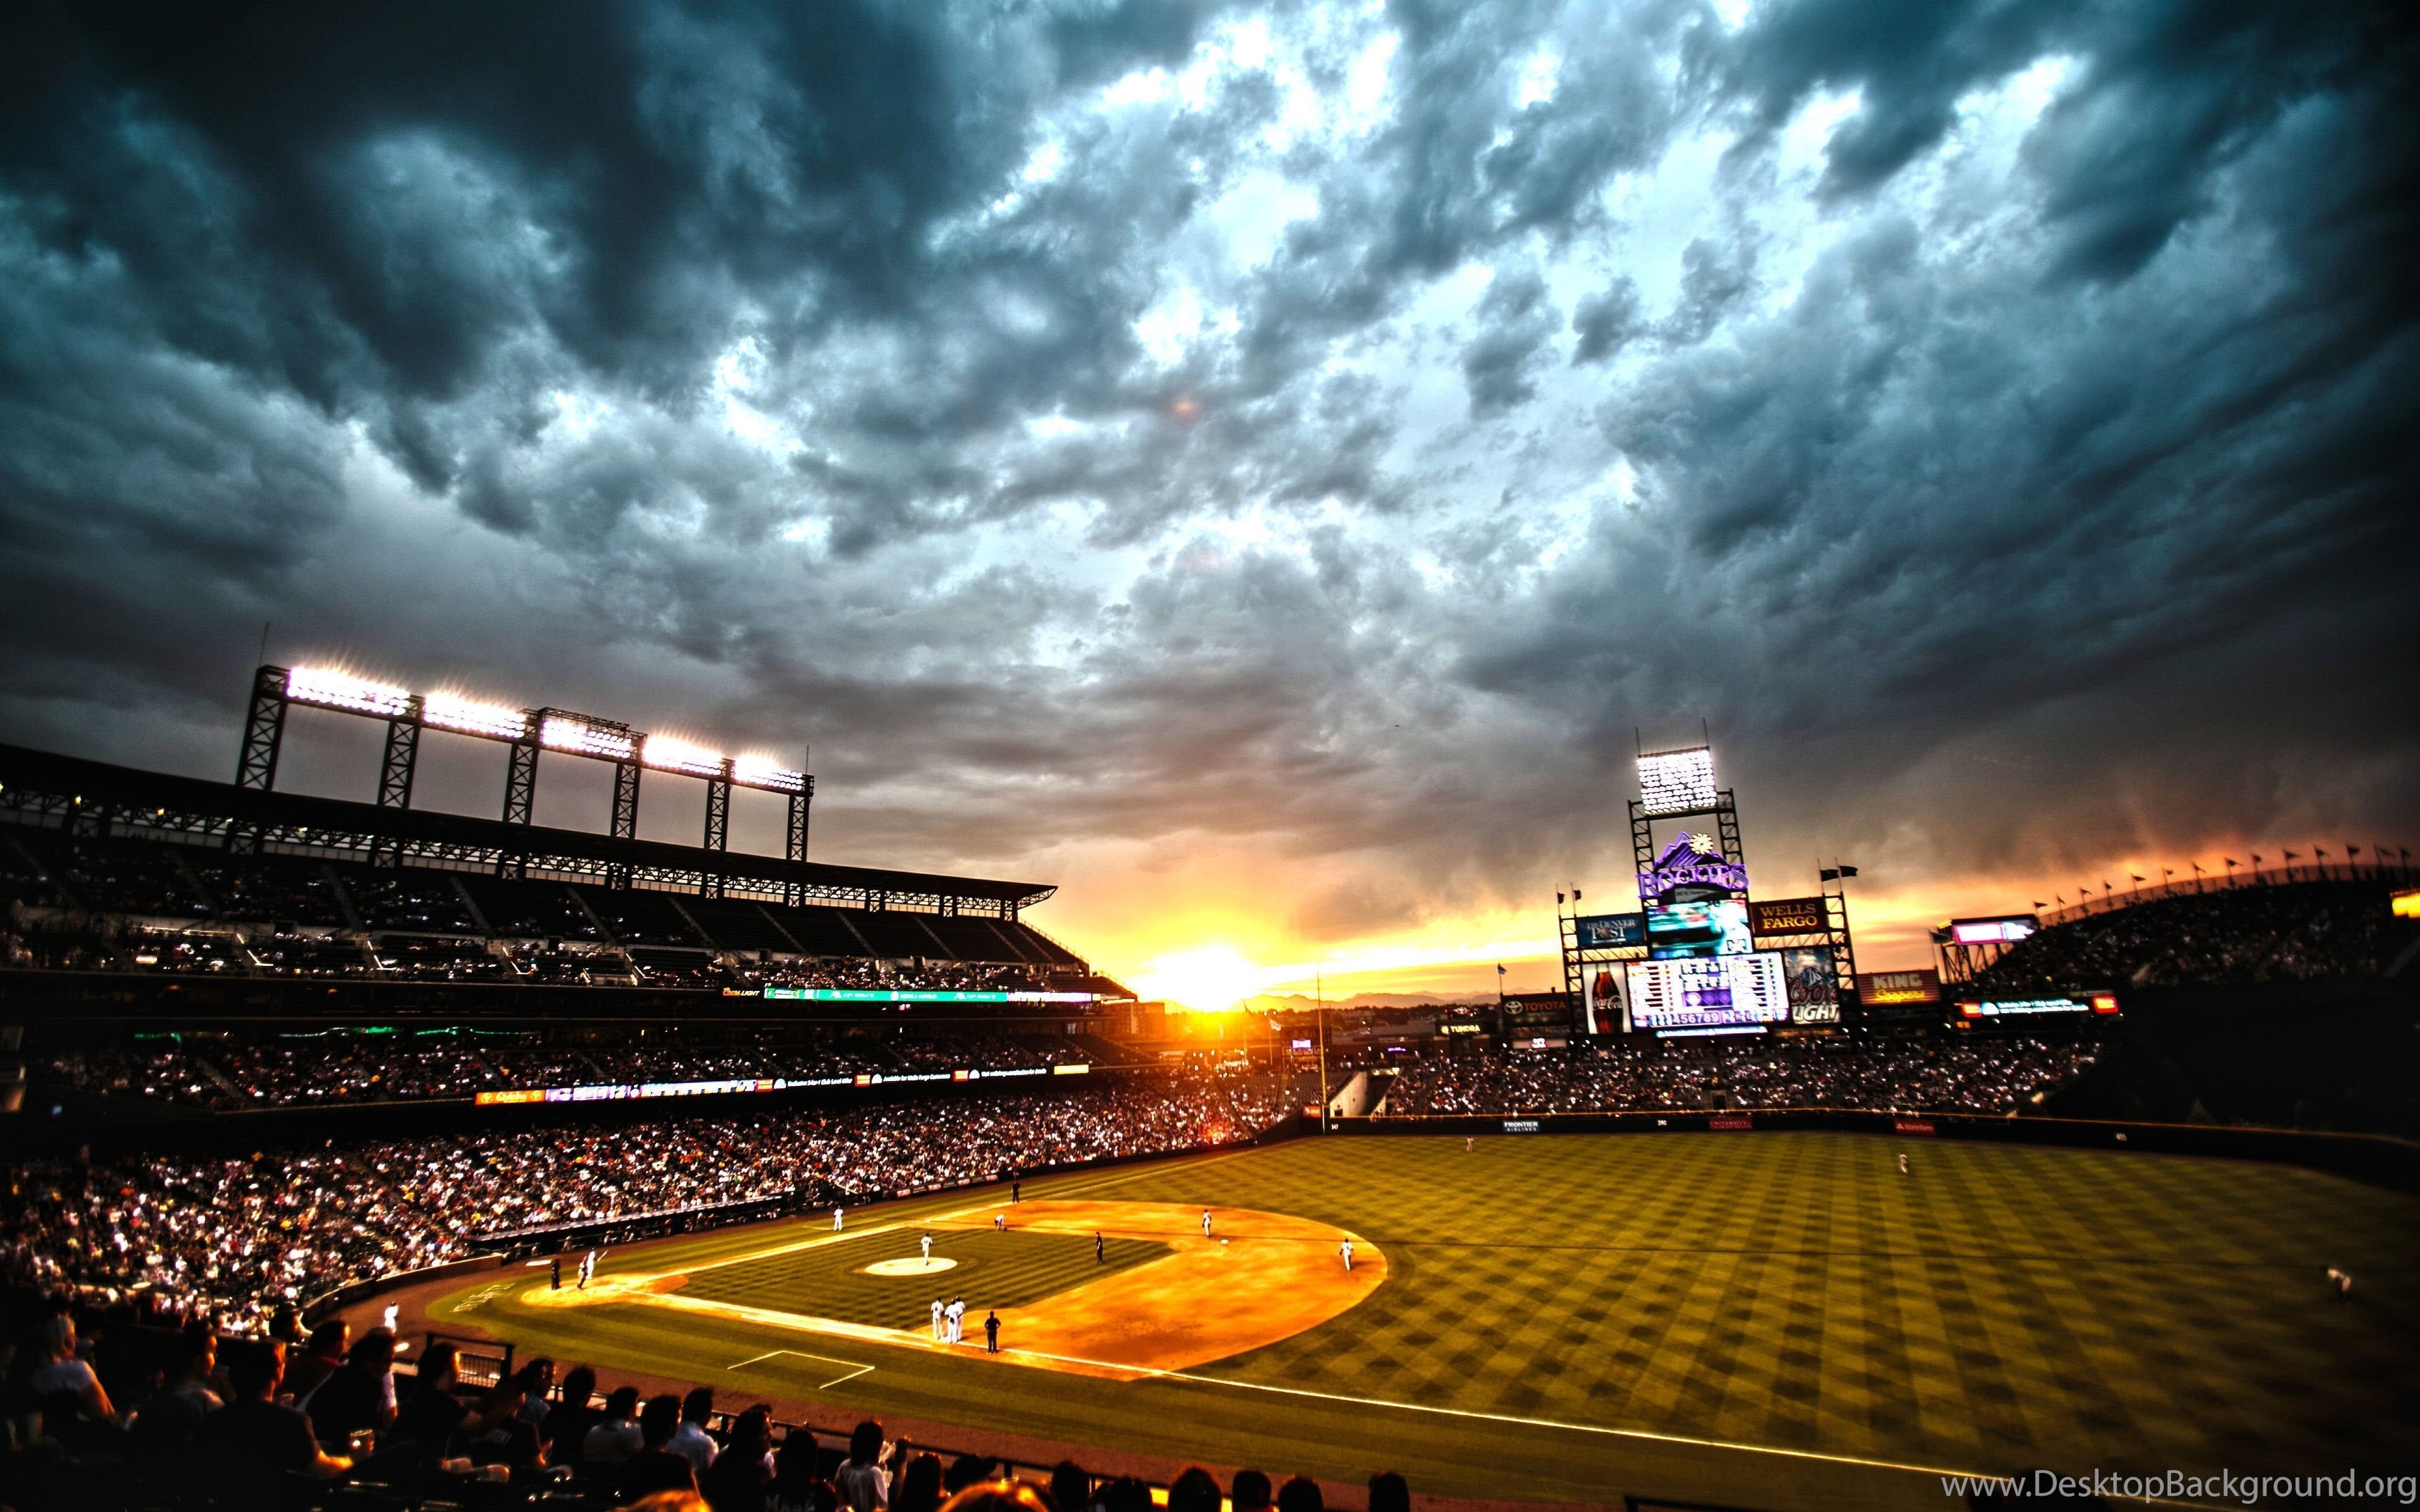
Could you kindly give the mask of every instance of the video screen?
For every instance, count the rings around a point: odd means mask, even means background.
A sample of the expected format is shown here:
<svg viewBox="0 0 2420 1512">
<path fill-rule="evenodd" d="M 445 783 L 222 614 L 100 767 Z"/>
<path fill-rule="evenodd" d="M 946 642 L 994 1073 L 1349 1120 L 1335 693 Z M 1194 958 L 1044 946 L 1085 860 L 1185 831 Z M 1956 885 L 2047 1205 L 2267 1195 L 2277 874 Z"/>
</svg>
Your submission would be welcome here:
<svg viewBox="0 0 2420 1512">
<path fill-rule="evenodd" d="M 1744 901 L 1728 899 L 1703 902 L 1681 902 L 1650 904 L 1647 910 L 1647 933 L 1651 957 L 1660 960 L 1709 956 L 1746 955 L 1754 949 L 1747 905 Z"/>
<path fill-rule="evenodd" d="M 1786 1024 L 1791 1020 L 1789 989 L 1778 952 L 1755 952 L 1742 955 L 1654 960 L 1626 966 L 1630 999 L 1629 1024 L 1633 1031 Z"/>
</svg>

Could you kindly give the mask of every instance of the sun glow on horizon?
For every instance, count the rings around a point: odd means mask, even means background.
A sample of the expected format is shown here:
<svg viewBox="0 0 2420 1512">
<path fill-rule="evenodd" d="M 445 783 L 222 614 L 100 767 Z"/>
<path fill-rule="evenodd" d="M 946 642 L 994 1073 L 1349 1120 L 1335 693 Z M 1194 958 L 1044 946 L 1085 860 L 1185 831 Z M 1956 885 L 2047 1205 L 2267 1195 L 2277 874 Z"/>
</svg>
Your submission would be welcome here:
<svg viewBox="0 0 2420 1512">
<path fill-rule="evenodd" d="M 1270 968 L 1259 967 L 1230 945 L 1216 943 L 1187 950 L 1156 956 L 1134 975 L 1131 985 L 1146 998 L 1164 999 L 1199 1011 L 1218 1012 L 1234 1010 L 1271 982 Z"/>
</svg>

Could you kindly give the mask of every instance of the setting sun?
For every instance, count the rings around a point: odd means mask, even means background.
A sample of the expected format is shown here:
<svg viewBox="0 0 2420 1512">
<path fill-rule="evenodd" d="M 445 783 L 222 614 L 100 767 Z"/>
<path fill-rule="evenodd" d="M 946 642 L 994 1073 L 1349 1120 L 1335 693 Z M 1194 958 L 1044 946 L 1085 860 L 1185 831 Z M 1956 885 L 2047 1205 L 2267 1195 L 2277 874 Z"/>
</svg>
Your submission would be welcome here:
<svg viewBox="0 0 2420 1512">
<path fill-rule="evenodd" d="M 1271 972 L 1254 964 L 1231 947 L 1219 944 L 1155 958 L 1134 976 L 1132 986 L 1145 997 L 1165 999 L 1200 1011 L 1223 1011 L 1234 1008 L 1267 985 Z"/>
</svg>

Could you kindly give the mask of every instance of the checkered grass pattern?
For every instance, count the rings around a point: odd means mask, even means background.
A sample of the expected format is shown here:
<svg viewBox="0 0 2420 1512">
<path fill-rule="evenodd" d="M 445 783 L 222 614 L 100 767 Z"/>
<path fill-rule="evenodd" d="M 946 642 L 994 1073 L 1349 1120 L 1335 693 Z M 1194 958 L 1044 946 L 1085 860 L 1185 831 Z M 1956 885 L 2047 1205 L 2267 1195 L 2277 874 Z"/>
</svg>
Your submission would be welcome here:
<svg viewBox="0 0 2420 1512">
<path fill-rule="evenodd" d="M 1091 1236 L 1031 1231 L 936 1229 L 933 1255 L 959 1262 L 951 1270 L 925 1275 L 878 1276 L 862 1274 L 862 1268 L 879 1260 L 917 1257 L 916 1231 L 894 1229 L 693 1273 L 682 1288 L 682 1295 L 885 1327 L 920 1330 L 929 1326 L 931 1301 L 963 1295 L 978 1318 L 985 1309 L 1021 1306 L 1171 1253 L 1165 1243 L 1128 1238 L 1105 1238 L 1102 1262 L 1096 1263 Z"/>
<path fill-rule="evenodd" d="M 1311 1141 L 1125 1184 L 1120 1197 L 1264 1208 L 1337 1223 L 1376 1242 L 1394 1272 L 1372 1300 L 1321 1328 L 1209 1368 L 1205 1373 L 1357 1396 L 1919 1463 L 2307 1468 L 2419 1460 L 2420 1201 L 2286 1165 L 1815 1133 L 1488 1139 L 1357 1138 Z M 2337 1305 L 2322 1283 L 2329 1264 L 2359 1276 L 2354 1304 Z"/>
</svg>

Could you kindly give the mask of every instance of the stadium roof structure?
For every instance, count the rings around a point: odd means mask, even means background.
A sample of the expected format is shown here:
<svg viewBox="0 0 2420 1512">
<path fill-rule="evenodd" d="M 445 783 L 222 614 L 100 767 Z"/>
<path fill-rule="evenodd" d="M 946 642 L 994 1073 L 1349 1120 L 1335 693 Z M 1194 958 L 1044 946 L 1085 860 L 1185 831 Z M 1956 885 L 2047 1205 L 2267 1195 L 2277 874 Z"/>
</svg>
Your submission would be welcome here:
<svg viewBox="0 0 2420 1512">
<path fill-rule="evenodd" d="M 115 834 L 255 852 L 613 885 L 789 903 L 822 902 L 876 911 L 893 909 L 1017 918 L 1020 910 L 1054 895 L 1054 885 L 834 865 L 288 793 L 163 774 L 0 743 L 0 815 L 97 836 Z"/>
</svg>

